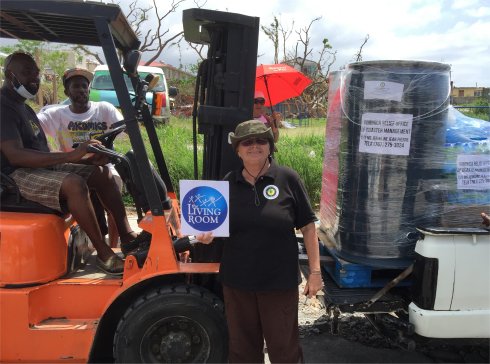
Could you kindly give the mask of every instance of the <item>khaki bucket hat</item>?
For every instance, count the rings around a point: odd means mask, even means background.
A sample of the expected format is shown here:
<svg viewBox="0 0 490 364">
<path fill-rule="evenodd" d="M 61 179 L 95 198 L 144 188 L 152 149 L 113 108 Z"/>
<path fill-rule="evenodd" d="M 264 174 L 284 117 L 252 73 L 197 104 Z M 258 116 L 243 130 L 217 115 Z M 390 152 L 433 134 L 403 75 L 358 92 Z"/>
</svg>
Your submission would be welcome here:
<svg viewBox="0 0 490 364">
<path fill-rule="evenodd" d="M 272 148 L 274 145 L 274 139 L 273 134 L 271 128 L 267 126 L 259 120 L 249 120 L 241 123 L 236 126 L 235 132 L 230 132 L 229 137 L 230 143 L 235 151 L 240 141 L 251 138 L 263 138 L 268 139 Z"/>
</svg>

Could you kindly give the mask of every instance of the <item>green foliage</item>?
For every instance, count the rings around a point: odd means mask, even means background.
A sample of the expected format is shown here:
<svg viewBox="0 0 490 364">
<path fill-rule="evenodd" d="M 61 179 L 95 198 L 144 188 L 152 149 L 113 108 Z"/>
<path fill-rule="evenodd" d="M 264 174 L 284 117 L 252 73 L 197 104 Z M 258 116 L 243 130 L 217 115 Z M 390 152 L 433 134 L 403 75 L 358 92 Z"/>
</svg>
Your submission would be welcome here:
<svg viewBox="0 0 490 364">
<path fill-rule="evenodd" d="M 0 47 L 1 51 L 8 54 L 12 53 L 16 51 L 22 51 L 34 55 L 36 49 L 40 48 L 42 44 L 43 43 L 39 41 L 25 40 L 19 40 L 17 44 L 5 46 Z"/>
<path fill-rule="evenodd" d="M 481 99 L 478 99 L 474 102 L 470 104 L 463 106 L 475 106 L 480 107 L 484 106 L 487 108 L 467 108 L 469 109 L 462 108 L 458 110 L 470 117 L 490 121 L 490 110 L 489 106 L 490 106 L 489 100 L 483 98 L 479 98 Z"/>
<path fill-rule="evenodd" d="M 314 208 L 318 208 L 320 199 L 321 189 L 325 120 L 313 120 L 309 127 L 290 129 L 281 129 L 281 135 L 277 146 L 278 152 L 274 155 L 279 164 L 288 166 L 297 171 L 304 182 Z M 157 126 L 157 132 L 174 188 L 178 194 L 179 180 L 186 179 L 194 179 L 193 164 L 192 129 L 191 119 L 178 119 L 172 116 L 170 123 L 166 125 Z M 123 153 L 131 149 L 129 138 L 125 135 L 115 141 L 115 149 Z M 198 156 L 199 174 L 202 174 L 202 150 L 203 136 L 198 134 Z M 142 135 L 147 147 L 147 151 L 151 149 L 144 128 L 142 128 Z M 155 165 L 154 157 L 150 154 L 149 159 Z"/>
<path fill-rule="evenodd" d="M 21 51 L 29 53 L 34 56 L 38 55 L 39 59 L 39 68 L 44 69 L 49 68 L 58 75 L 62 74 L 66 68 L 67 62 L 68 54 L 58 49 L 53 48 L 50 43 L 37 41 L 25 40 L 20 40 L 19 42 L 13 45 L 5 46 L 0 47 L 1 51 L 8 54 L 17 51 Z"/>
<path fill-rule="evenodd" d="M 275 155 L 277 162 L 281 165 L 287 166 L 295 170 L 301 177 L 307 189 L 312 206 L 316 209 L 319 207 L 322 179 L 322 168 L 324 145 L 324 136 L 312 133 L 308 135 L 302 135 L 300 134 L 291 136 L 287 135 L 282 136 L 277 144 L 278 151 Z"/>
<path fill-rule="evenodd" d="M 172 117 L 170 123 L 166 125 L 161 125 L 156 128 L 157 133 L 174 189 L 178 192 L 179 180 L 186 179 L 194 179 L 194 172 L 191 122 L 187 119 L 179 119 Z M 115 140 L 115 149 L 120 152 L 124 153 L 131 149 L 131 145 L 127 135 L 123 135 Z M 154 166 L 156 166 L 156 162 L 154 157 L 151 152 L 151 147 L 145 129 L 141 127 L 142 136 L 145 144 L 149 159 Z M 199 172 L 202 172 L 202 155 L 198 152 L 198 158 Z M 203 135 L 198 135 L 198 145 L 202 146 Z"/>
<path fill-rule="evenodd" d="M 196 77 L 191 77 L 187 78 L 178 80 L 171 80 L 172 86 L 176 86 L 180 93 L 176 96 L 178 97 L 184 95 L 193 97 L 195 93 L 195 87 Z"/>
</svg>

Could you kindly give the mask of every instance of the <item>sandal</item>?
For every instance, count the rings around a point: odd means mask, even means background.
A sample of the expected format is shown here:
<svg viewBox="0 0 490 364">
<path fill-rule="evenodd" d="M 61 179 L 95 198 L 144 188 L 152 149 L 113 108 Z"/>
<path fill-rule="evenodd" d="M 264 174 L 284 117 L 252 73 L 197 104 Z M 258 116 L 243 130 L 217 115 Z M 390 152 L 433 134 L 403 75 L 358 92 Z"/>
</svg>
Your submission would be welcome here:
<svg viewBox="0 0 490 364">
<path fill-rule="evenodd" d="M 144 230 L 138 234 L 138 236 L 129 242 L 125 243 L 121 243 L 120 247 L 122 252 L 124 256 L 128 255 L 129 253 L 138 249 L 138 248 L 147 249 L 149 246 L 151 241 L 152 235 L 152 234 Z"/>
<path fill-rule="evenodd" d="M 96 267 L 101 270 L 110 275 L 120 276 L 123 274 L 124 268 L 124 261 L 116 255 L 112 255 L 106 262 L 103 262 L 98 256 L 96 259 Z"/>
</svg>

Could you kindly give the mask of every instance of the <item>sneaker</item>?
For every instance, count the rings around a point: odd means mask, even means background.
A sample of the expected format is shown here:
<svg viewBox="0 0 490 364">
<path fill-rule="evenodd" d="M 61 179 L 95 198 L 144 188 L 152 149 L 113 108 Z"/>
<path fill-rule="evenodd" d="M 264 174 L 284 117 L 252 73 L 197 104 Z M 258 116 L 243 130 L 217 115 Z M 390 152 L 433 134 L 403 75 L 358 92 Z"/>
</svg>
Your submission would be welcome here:
<svg viewBox="0 0 490 364">
<path fill-rule="evenodd" d="M 116 255 L 112 255 L 106 262 L 103 262 L 98 256 L 96 259 L 96 267 L 101 270 L 110 275 L 120 276 L 123 274 L 124 268 L 124 262 L 121 258 Z"/>
<path fill-rule="evenodd" d="M 131 252 L 139 248 L 141 248 L 148 249 L 151 241 L 152 235 L 152 234 L 148 232 L 143 230 L 143 231 L 139 233 L 137 237 L 127 243 L 121 243 L 120 248 L 121 248 L 121 252 L 126 256 L 127 255 Z"/>
</svg>

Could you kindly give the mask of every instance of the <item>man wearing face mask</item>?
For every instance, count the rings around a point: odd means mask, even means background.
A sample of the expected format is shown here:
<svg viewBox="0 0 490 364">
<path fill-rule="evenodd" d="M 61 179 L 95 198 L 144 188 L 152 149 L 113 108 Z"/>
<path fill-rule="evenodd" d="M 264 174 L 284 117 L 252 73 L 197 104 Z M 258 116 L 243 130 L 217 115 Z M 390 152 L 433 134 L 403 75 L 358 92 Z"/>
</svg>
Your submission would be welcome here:
<svg viewBox="0 0 490 364">
<path fill-rule="evenodd" d="M 16 183 L 22 196 L 27 199 L 59 211 L 63 210 L 61 206 L 65 204 L 72 215 L 88 236 L 97 251 L 96 266 L 108 274 L 121 275 L 125 264 L 104 241 L 100 231 L 89 195 L 89 189 L 95 190 L 102 203 L 114 217 L 122 243 L 130 243 L 137 235 L 131 230 L 118 187 L 112 175 L 105 165 L 108 161 L 99 155 L 87 153 L 87 146 L 100 143 L 94 140 L 89 140 L 80 144 L 76 149 L 68 152 L 50 152 L 47 144 L 46 137 L 40 126 L 39 121 L 34 111 L 25 103 L 26 99 L 33 98 L 39 90 L 40 82 L 40 70 L 31 56 L 22 52 L 16 52 L 7 57 L 4 64 L 5 80 L 0 92 L 0 160 L 2 173 L 10 176 Z"/>
</svg>

